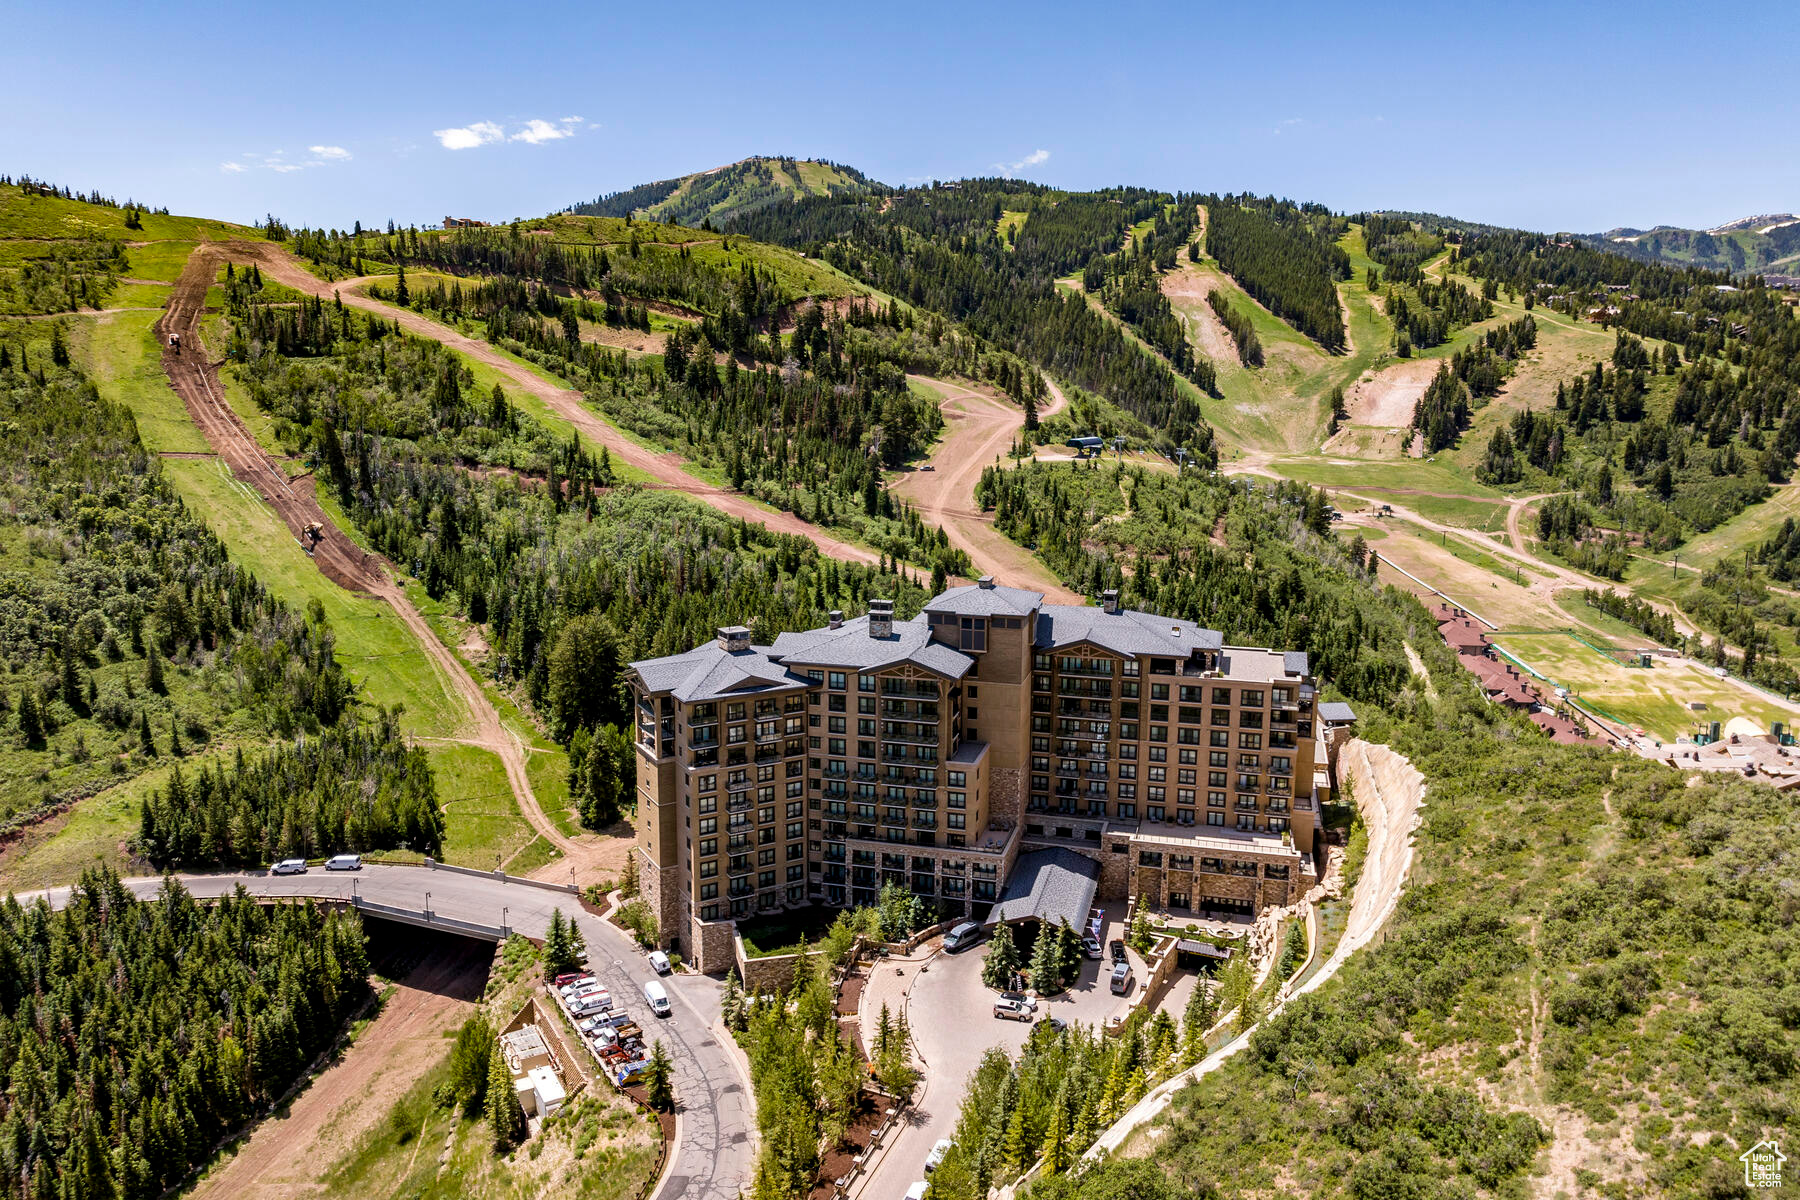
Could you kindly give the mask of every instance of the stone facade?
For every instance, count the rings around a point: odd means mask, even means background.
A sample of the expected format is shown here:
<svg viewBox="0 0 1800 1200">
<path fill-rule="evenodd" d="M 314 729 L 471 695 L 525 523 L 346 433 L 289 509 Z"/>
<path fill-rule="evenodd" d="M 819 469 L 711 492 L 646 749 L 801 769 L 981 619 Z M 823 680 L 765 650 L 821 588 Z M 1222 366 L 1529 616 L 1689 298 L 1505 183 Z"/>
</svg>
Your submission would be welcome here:
<svg viewBox="0 0 1800 1200">
<path fill-rule="evenodd" d="M 1023 815 L 1024 803 L 1024 770 L 1018 767 L 995 767 L 990 770 L 990 809 L 992 817 L 1016 822 Z"/>
<path fill-rule="evenodd" d="M 694 919 L 690 923 L 690 939 L 694 963 L 701 972 L 711 974 L 722 973 L 737 966 L 739 954 L 735 922 L 731 920 L 705 921 Z"/>
</svg>

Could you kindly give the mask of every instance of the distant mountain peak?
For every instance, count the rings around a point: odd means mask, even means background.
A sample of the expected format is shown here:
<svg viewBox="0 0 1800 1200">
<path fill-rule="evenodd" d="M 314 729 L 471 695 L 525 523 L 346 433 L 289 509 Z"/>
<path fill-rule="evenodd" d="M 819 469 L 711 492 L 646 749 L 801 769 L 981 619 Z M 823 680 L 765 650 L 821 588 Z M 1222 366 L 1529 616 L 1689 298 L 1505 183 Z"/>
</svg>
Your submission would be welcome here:
<svg viewBox="0 0 1800 1200">
<path fill-rule="evenodd" d="M 1791 213 L 1764 214 L 1746 217 L 1709 229 L 1707 232 L 1714 234 L 1744 230 L 1765 234 L 1773 229 L 1800 223 L 1800 215 Z"/>
<path fill-rule="evenodd" d="M 716 167 L 615 192 L 572 207 L 569 211 L 578 215 L 643 218 L 696 227 L 709 220 L 719 227 L 736 215 L 807 196 L 863 190 L 870 181 L 857 169 L 822 159 L 807 159 L 788 156 L 753 156 Z"/>
</svg>

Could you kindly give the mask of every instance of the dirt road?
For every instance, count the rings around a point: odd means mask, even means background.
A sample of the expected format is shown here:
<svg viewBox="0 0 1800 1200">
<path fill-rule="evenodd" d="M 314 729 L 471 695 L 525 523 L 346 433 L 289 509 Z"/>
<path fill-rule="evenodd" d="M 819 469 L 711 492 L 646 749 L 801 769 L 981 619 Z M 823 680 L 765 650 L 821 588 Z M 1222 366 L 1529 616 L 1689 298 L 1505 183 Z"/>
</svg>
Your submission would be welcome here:
<svg viewBox="0 0 1800 1200">
<path fill-rule="evenodd" d="M 527 774 L 523 747 L 502 721 L 478 683 L 436 635 L 376 557 L 362 550 L 330 519 L 318 503 L 311 478 L 289 479 L 273 458 L 266 454 L 227 402 L 215 362 L 208 361 L 201 328 L 206 293 L 228 255 L 238 260 L 237 244 L 203 243 L 193 250 L 157 327 L 165 373 L 197 426 L 237 479 L 251 487 L 283 520 L 295 537 L 303 540 L 308 526 L 319 525 L 322 534 L 311 555 L 323 574 L 341 587 L 381 599 L 392 607 L 422 647 L 446 690 L 460 698 L 468 715 L 468 728 L 442 731 L 456 740 L 488 750 L 499 756 L 522 813 L 535 830 L 564 854 L 565 858 L 542 869 L 559 875 L 573 865 L 579 872 L 598 868 L 597 848 L 565 836 L 539 807 Z M 180 352 L 170 347 L 171 336 L 179 336 Z"/>
<path fill-rule="evenodd" d="M 414 335 L 432 339 L 505 375 L 510 385 L 537 397 L 580 432 L 589 443 L 605 446 L 615 461 L 626 463 L 730 516 L 764 526 L 774 532 L 807 537 L 826 555 L 842 560 L 876 563 L 880 553 L 833 537 L 793 514 L 769 508 L 739 493 L 714 486 L 686 471 L 681 456 L 645 448 L 593 413 L 581 392 L 543 378 L 487 344 L 414 312 L 348 290 L 360 280 L 326 283 L 308 272 L 288 254 L 269 243 L 223 243 L 233 260 L 256 262 L 264 274 L 298 291 L 327 298 L 339 295 L 345 305 L 379 314 Z"/>
<path fill-rule="evenodd" d="M 1070 591 L 1032 554 L 1000 534 L 978 509 L 973 496 L 983 469 L 1005 453 L 1023 429 L 1023 410 L 987 391 L 915 375 L 911 378 L 937 391 L 943 398 L 941 406 L 949 430 L 933 455 L 934 471 L 912 471 L 891 489 L 914 506 L 923 516 L 943 529 L 953 545 L 967 553 L 981 573 L 990 574 L 1001 584 L 1043 592 L 1050 603 L 1080 605 L 1085 599 Z M 1047 417 L 1060 409 L 1064 400 L 1059 390 L 1052 389 L 1052 404 L 1040 414 Z"/>
<path fill-rule="evenodd" d="M 321 1174 L 387 1113 L 391 1106 L 449 1051 L 446 1035 L 465 1019 L 482 993 L 493 951 L 485 943 L 463 942 L 464 948 L 451 955 L 431 955 L 395 986 L 379 1014 L 343 1056 L 320 1073 L 288 1106 L 260 1123 L 235 1154 L 207 1176 L 190 1194 L 196 1200 L 285 1200 L 324 1193 Z"/>
</svg>

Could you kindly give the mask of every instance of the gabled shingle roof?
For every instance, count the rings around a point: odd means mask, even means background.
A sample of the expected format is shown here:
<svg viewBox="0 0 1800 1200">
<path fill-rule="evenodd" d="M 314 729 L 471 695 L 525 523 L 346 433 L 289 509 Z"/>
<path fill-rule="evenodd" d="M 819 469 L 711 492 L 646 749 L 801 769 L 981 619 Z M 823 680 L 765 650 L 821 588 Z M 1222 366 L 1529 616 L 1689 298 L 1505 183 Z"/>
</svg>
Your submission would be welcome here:
<svg viewBox="0 0 1800 1200">
<path fill-rule="evenodd" d="M 1044 593 L 1002 586 L 985 587 L 970 585 L 947 590 L 926 603 L 925 611 L 967 616 L 1026 616 L 1033 610 L 1042 607 Z"/>
<path fill-rule="evenodd" d="M 1355 721 L 1356 717 L 1350 705 L 1342 702 L 1323 702 L 1318 705 L 1318 714 L 1320 719 L 1328 723 L 1350 723 Z"/>
<path fill-rule="evenodd" d="M 825 628 L 777 636 L 771 654 L 781 662 L 801 667 L 822 667 L 851 671 L 870 671 L 909 662 L 951 679 L 961 679 L 973 666 L 973 659 L 950 647 L 930 640 L 929 626 L 922 615 L 907 621 L 893 621 L 891 636 L 882 640 L 869 636 L 867 616 L 847 621 L 838 629 Z"/>
<path fill-rule="evenodd" d="M 987 919 L 988 925 L 1034 917 L 1049 926 L 1065 918 L 1076 931 L 1083 929 L 1095 894 L 1101 867 L 1098 863 L 1074 851 L 1061 848 L 1048 848 L 1018 855 L 1001 900 L 991 911 Z"/>
<path fill-rule="evenodd" d="M 1184 657 L 1193 650 L 1218 651 L 1223 645 L 1221 634 L 1192 622 L 1131 610 L 1109 614 L 1099 607 L 1046 605 L 1037 622 L 1035 647 L 1044 650 L 1060 649 L 1085 642 L 1128 656 L 1152 654 Z"/>
<path fill-rule="evenodd" d="M 632 663 L 647 690 L 653 693 L 668 692 L 681 702 L 692 703 L 721 698 L 727 695 L 806 685 L 810 681 L 792 673 L 770 657 L 767 646 L 728 653 L 714 640 L 682 654 Z"/>
</svg>

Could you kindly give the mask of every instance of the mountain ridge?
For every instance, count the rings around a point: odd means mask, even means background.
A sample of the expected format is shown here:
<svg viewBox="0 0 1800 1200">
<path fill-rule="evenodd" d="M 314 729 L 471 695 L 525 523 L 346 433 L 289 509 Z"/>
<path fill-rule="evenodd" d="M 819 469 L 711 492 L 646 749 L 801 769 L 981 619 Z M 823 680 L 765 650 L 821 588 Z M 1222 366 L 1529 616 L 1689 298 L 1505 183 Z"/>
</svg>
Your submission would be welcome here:
<svg viewBox="0 0 1800 1200">
<path fill-rule="evenodd" d="M 574 215 L 643 218 L 696 227 L 708 221 L 720 226 L 732 218 L 786 200 L 866 189 L 873 181 L 853 167 L 823 159 L 802 159 L 789 156 L 750 156 L 731 163 L 638 185 L 571 206 L 567 211 Z"/>
</svg>

